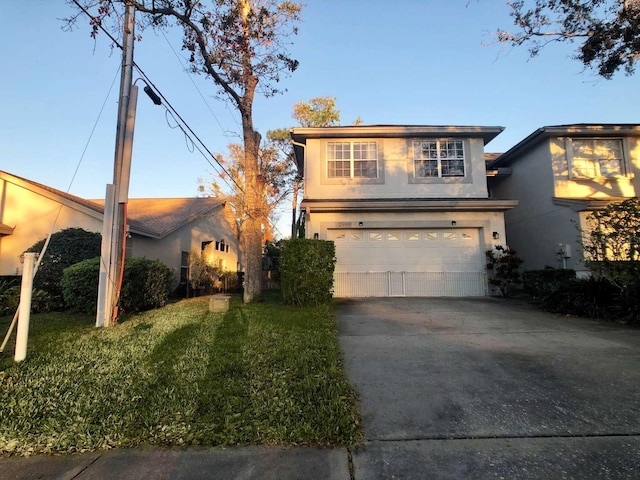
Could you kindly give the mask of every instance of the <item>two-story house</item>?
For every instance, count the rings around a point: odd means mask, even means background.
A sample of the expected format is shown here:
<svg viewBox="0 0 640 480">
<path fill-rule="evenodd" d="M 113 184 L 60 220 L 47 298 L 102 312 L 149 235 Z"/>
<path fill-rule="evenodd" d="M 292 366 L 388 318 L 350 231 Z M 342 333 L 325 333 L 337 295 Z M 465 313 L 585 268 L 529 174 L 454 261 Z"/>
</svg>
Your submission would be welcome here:
<svg viewBox="0 0 640 480">
<path fill-rule="evenodd" d="M 481 296 L 488 293 L 485 265 L 485 251 L 505 243 L 504 212 L 516 205 L 515 201 L 489 199 L 483 147 L 502 131 L 503 127 L 425 126 L 342 126 L 314 128 L 294 128 L 291 133 L 297 165 L 304 179 L 304 199 L 301 204 L 307 237 L 335 241 L 337 260 L 334 285 L 336 297 L 397 296 Z"/>
<path fill-rule="evenodd" d="M 586 230 L 585 220 L 591 211 L 613 202 L 637 196 L 640 188 L 640 125 L 620 124 L 577 124 L 541 127 L 488 165 L 496 173 L 507 168 L 510 174 L 488 177 L 492 197 L 518 199 L 518 206 L 505 215 L 509 245 L 519 253 L 524 260 L 523 268 L 527 270 L 549 267 L 574 269 L 579 273 L 584 272 L 582 245 L 582 232 Z"/>
</svg>

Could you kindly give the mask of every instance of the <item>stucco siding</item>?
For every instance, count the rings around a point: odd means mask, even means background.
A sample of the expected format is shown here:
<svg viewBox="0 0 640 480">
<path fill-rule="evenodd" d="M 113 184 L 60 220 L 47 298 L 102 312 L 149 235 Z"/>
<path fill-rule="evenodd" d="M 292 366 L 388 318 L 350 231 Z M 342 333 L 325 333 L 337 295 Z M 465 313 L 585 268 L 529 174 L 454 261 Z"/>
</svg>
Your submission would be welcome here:
<svg viewBox="0 0 640 480">
<path fill-rule="evenodd" d="M 543 268 L 548 265 L 557 268 L 562 266 L 562 261 L 556 253 L 559 243 L 571 243 L 572 258 L 568 260 L 568 268 L 580 267 L 574 263 L 578 257 L 578 230 L 575 223 L 576 214 L 568 208 L 559 206 L 553 203 L 555 177 L 566 169 L 564 157 L 558 153 L 557 143 L 541 142 L 536 147 L 529 150 L 511 165 L 511 175 L 507 177 L 498 177 L 490 179 L 492 197 L 504 199 L 518 199 L 518 205 L 505 213 L 507 244 L 519 253 L 524 261 L 523 270 Z M 549 165 L 554 165 L 552 170 Z"/>
<path fill-rule="evenodd" d="M 636 187 L 636 178 L 640 172 L 639 166 L 640 160 L 640 148 L 637 139 L 630 138 L 623 141 L 626 167 L 628 175 L 615 178 L 602 178 L 580 179 L 571 177 L 568 157 L 566 147 L 568 139 L 564 137 L 550 139 L 550 146 L 555 187 L 554 196 L 564 198 L 583 198 L 606 199 L 610 197 L 633 197 L 639 191 Z"/>
<path fill-rule="evenodd" d="M 203 242 L 214 242 L 224 239 L 225 244 L 229 245 L 229 252 L 213 251 L 213 258 L 207 258 L 216 266 L 219 259 L 224 260 L 225 270 L 236 272 L 238 266 L 239 256 L 238 243 L 230 228 L 223 223 L 217 214 L 212 216 L 200 219 L 192 223 L 189 229 L 182 229 L 172 233 L 161 239 L 152 239 L 134 235 L 131 242 L 132 243 L 131 256 L 136 257 L 143 257 L 153 260 L 159 260 L 171 268 L 174 272 L 177 280 L 180 271 L 181 263 L 181 252 L 186 251 L 193 254 L 200 254 Z M 208 248 L 207 252 L 212 251 Z"/>
<path fill-rule="evenodd" d="M 308 139 L 305 150 L 305 198 L 314 199 L 355 199 L 380 198 L 484 198 L 488 196 L 486 184 L 486 174 L 484 158 L 484 145 L 482 139 L 464 139 L 465 159 L 465 176 L 427 179 L 422 183 L 412 183 L 413 172 L 412 155 L 413 138 L 359 138 L 343 140 L 374 141 L 378 144 L 378 178 L 364 182 L 352 179 L 327 178 L 326 161 L 327 139 Z"/>
<path fill-rule="evenodd" d="M 56 231 L 72 227 L 101 233 L 102 225 L 99 213 L 84 211 L 66 206 L 61 207 L 60 203 L 49 198 L 6 181 L 0 181 L 0 222 L 14 228 L 12 235 L 0 237 L 0 275 L 22 275 L 22 265 L 19 257 L 28 248 L 48 235 L 52 228 Z"/>
</svg>

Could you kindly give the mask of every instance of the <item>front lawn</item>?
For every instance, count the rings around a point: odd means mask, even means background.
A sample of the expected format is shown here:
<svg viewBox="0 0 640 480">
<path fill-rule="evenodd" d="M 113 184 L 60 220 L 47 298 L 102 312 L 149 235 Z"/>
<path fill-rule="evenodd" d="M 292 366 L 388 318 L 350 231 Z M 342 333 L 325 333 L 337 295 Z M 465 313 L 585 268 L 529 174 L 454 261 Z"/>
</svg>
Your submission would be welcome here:
<svg viewBox="0 0 640 480">
<path fill-rule="evenodd" d="M 259 304 L 242 305 L 238 299 L 233 299 L 231 310 L 225 314 L 208 312 L 208 296 L 179 302 L 156 310 L 137 315 L 110 329 L 95 329 L 94 318 L 69 314 L 41 314 L 32 316 L 27 360 L 19 364 L 13 363 L 13 346 L 9 344 L 0 358 L 0 453 L 4 455 L 26 455 L 38 453 L 67 453 L 148 444 L 162 446 L 267 444 L 300 445 L 347 445 L 355 443 L 361 434 L 353 394 L 341 367 L 331 306 L 306 308 L 283 306 L 276 297 Z M 4 336 L 10 319 L 0 320 L 0 334 Z"/>
</svg>

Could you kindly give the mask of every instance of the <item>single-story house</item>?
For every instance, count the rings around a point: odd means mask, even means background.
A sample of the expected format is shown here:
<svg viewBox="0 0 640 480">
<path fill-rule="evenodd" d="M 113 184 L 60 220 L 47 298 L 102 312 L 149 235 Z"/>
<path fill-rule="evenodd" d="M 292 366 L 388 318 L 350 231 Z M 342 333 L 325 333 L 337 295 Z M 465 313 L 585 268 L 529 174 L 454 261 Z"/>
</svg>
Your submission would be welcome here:
<svg viewBox="0 0 640 480">
<path fill-rule="evenodd" d="M 209 263 L 224 270 L 235 272 L 239 269 L 240 253 L 236 232 L 225 216 L 226 203 L 223 199 L 209 197 L 173 198 L 130 199 L 128 203 L 128 236 L 125 253 L 129 257 L 141 257 L 162 261 L 176 273 L 176 281 L 186 282 L 188 275 L 190 255 L 203 253 Z M 0 276 L 22 275 L 20 256 L 26 249 L 47 236 L 53 228 L 54 232 L 73 227 L 101 233 L 104 213 L 104 200 L 87 200 L 0 170 Z"/>
</svg>

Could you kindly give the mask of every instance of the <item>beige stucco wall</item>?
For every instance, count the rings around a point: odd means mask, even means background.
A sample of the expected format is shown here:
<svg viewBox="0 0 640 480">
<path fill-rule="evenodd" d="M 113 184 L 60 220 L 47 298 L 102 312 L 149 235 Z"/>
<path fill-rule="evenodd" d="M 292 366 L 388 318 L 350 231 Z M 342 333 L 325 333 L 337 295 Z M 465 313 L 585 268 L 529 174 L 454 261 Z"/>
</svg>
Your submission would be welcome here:
<svg viewBox="0 0 640 480">
<path fill-rule="evenodd" d="M 625 138 L 623 141 L 626 158 L 625 159 L 627 166 L 631 175 L 626 177 L 612 178 L 580 179 L 571 178 L 569 174 L 569 164 L 566 152 L 566 137 L 550 139 L 550 148 L 555 185 L 555 196 L 565 198 L 592 198 L 605 199 L 609 197 L 634 197 L 640 190 L 639 186 L 640 180 L 640 140 L 633 138 Z"/>
<path fill-rule="evenodd" d="M 133 234 L 131 240 L 131 257 L 143 257 L 154 260 L 159 260 L 171 268 L 174 272 L 176 279 L 179 278 L 181 263 L 181 252 L 186 251 L 192 253 L 200 254 L 202 242 L 210 241 L 214 242 L 223 239 L 229 246 L 229 253 L 224 253 L 211 248 L 207 248 L 207 260 L 216 266 L 219 259 L 224 260 L 225 270 L 234 272 L 238 270 L 239 252 L 238 242 L 231 229 L 217 213 L 208 217 L 199 219 L 191 223 L 189 227 L 172 233 L 163 238 L 158 240 Z"/>
<path fill-rule="evenodd" d="M 484 198 L 488 196 L 486 185 L 486 174 L 484 158 L 484 144 L 482 139 L 465 139 L 464 143 L 466 162 L 465 166 L 466 174 L 464 178 L 453 177 L 438 179 L 428 179 L 428 183 L 411 183 L 412 161 L 412 138 L 356 138 L 343 141 L 376 141 L 378 145 L 379 177 L 376 182 L 364 184 L 358 180 L 326 178 L 326 139 L 308 139 L 305 150 L 305 199 L 353 199 L 376 198 Z"/>
<path fill-rule="evenodd" d="M 35 243 L 47 237 L 55 221 L 54 232 L 71 227 L 81 228 L 94 232 L 101 232 L 102 226 L 101 215 L 88 209 L 64 206 L 60 209 L 60 203 L 46 196 L 33 192 L 13 183 L 0 179 L 0 222 L 14 228 L 12 235 L 0 237 L 0 275 L 21 275 L 22 267 L 19 257 L 24 251 Z"/>
</svg>

